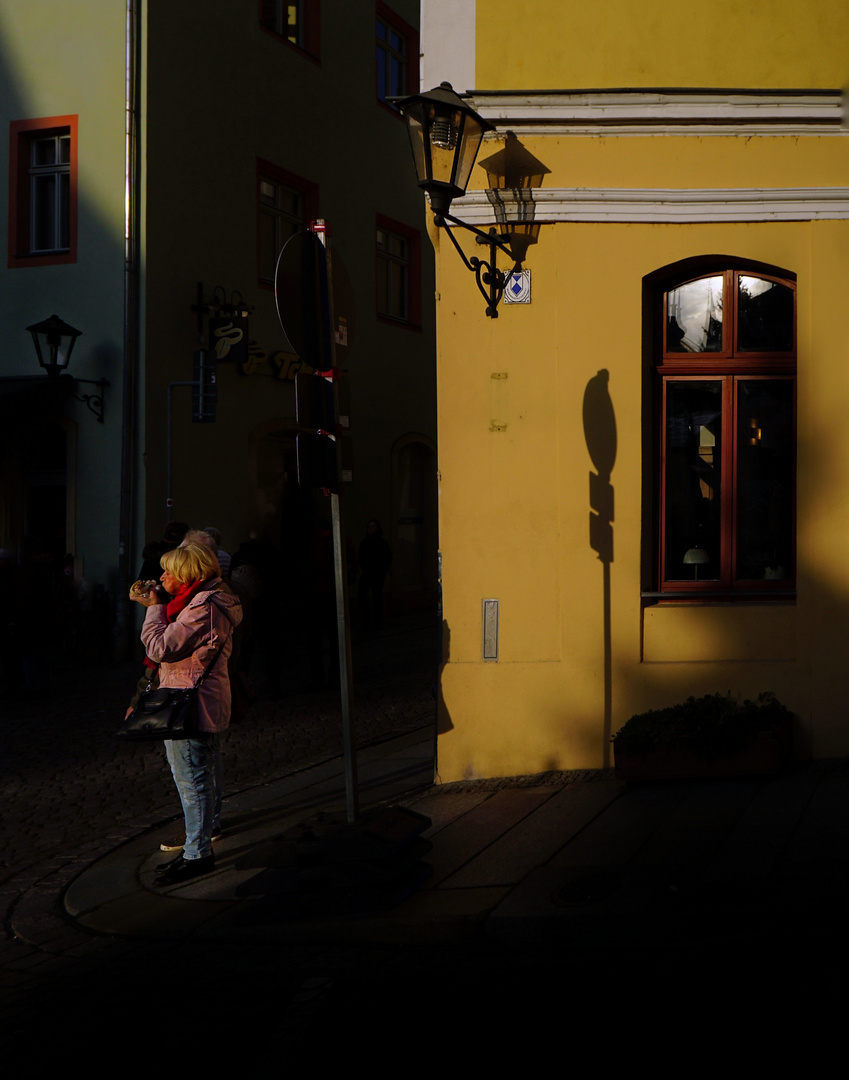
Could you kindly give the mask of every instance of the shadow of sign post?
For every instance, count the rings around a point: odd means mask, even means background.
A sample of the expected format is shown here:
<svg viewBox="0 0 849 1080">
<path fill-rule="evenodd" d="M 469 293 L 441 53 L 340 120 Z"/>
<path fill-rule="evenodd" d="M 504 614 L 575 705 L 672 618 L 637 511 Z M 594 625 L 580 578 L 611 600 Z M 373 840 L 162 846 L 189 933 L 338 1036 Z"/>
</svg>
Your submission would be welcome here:
<svg viewBox="0 0 849 1080">
<path fill-rule="evenodd" d="M 589 496 L 590 500 L 589 533 L 590 546 L 597 554 L 603 565 L 603 616 L 604 694 L 603 762 L 605 768 L 610 767 L 610 746 L 612 719 L 611 591 L 610 565 L 613 560 L 614 490 L 610 481 L 616 457 L 617 441 L 615 414 L 608 390 L 609 372 L 603 368 L 588 382 L 583 399 L 583 424 L 585 440 L 591 460 L 596 470 L 589 473 Z"/>
</svg>

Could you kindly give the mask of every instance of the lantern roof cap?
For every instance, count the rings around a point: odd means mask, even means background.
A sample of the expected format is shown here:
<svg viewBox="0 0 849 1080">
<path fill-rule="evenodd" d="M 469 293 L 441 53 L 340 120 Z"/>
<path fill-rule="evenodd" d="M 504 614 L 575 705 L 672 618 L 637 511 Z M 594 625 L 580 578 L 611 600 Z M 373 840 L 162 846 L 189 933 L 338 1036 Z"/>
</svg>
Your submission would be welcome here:
<svg viewBox="0 0 849 1080">
<path fill-rule="evenodd" d="M 64 335 L 69 335 L 73 337 L 81 336 L 82 332 L 71 326 L 54 313 L 47 319 L 27 327 L 26 330 L 31 333 L 46 333 Z"/>
<path fill-rule="evenodd" d="M 425 92 L 404 97 L 395 97 L 388 99 L 402 111 L 411 104 L 420 101 L 455 109 L 459 109 L 467 114 L 475 117 L 483 131 L 494 131 L 495 127 L 478 114 L 474 108 L 455 92 L 450 82 L 443 81 L 439 86 Z"/>
</svg>

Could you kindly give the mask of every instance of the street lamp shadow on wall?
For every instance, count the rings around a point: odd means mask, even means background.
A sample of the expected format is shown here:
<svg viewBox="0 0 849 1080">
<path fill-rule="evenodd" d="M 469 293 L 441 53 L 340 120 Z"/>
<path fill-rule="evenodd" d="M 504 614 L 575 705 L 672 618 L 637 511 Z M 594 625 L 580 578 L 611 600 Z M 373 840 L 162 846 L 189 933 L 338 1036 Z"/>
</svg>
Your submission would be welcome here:
<svg viewBox="0 0 849 1080">
<path fill-rule="evenodd" d="M 512 131 L 507 131 L 502 149 L 479 163 L 487 175 L 487 197 L 494 211 L 499 231 L 509 244 L 517 269 L 521 268 L 530 246 L 537 243 L 540 229 L 540 222 L 536 220 L 536 206 L 533 190 L 541 187 L 545 176 L 551 171 L 523 145 Z"/>
<path fill-rule="evenodd" d="M 425 93 L 392 99 L 405 117 L 419 184 L 429 197 L 436 226 L 443 228 L 468 269 L 475 273 L 476 283 L 487 304 L 486 315 L 495 318 L 506 285 L 513 272 L 520 268 L 529 244 L 536 242 L 539 226 L 534 221 L 534 206 L 531 189 L 541 185 L 543 175 L 549 170 L 523 148 L 513 134 L 509 132 L 504 148 L 481 164 L 487 172 L 489 186 L 488 195 L 494 208 L 499 228 L 484 232 L 450 214 L 451 201 L 464 195 L 484 134 L 496 130 L 455 93 L 450 83 L 445 82 Z M 477 243 L 489 246 L 489 258 L 466 257 L 451 229 L 451 224 L 474 233 Z M 495 265 L 499 249 L 514 262 L 510 271 L 501 271 Z"/>
<path fill-rule="evenodd" d="M 68 384 L 70 388 L 76 389 L 79 384 L 93 385 L 98 387 L 98 394 L 71 395 L 78 401 L 85 404 L 94 415 L 99 423 L 103 424 L 103 393 L 111 384 L 105 379 L 95 380 L 83 379 L 65 374 L 76 340 L 82 333 L 54 314 L 47 319 L 26 328 L 32 337 L 39 364 L 46 372 L 49 380 L 61 381 Z"/>
</svg>

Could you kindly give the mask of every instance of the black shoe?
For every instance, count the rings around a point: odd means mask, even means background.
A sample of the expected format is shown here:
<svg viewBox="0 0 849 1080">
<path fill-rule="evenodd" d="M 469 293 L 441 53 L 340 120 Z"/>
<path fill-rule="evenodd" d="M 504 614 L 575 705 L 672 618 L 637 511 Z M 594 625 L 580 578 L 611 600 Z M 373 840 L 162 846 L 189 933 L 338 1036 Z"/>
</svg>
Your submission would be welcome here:
<svg viewBox="0 0 849 1080">
<path fill-rule="evenodd" d="M 160 887 L 178 884 L 209 873 L 215 870 L 215 860 L 213 855 L 194 860 L 185 860 L 181 854 L 168 865 L 166 869 L 155 878 L 155 885 Z"/>
<path fill-rule="evenodd" d="M 173 867 L 175 867 L 183 861 L 182 852 L 182 848 L 178 855 L 157 866 L 157 873 L 159 874 Z"/>
</svg>

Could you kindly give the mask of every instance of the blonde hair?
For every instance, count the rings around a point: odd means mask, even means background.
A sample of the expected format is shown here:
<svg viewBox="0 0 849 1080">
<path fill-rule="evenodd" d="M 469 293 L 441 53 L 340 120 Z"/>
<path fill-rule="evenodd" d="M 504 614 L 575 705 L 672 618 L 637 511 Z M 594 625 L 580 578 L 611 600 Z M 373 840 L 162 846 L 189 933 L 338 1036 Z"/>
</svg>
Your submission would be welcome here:
<svg viewBox="0 0 849 1080">
<path fill-rule="evenodd" d="M 216 555 L 207 545 L 191 542 L 183 546 L 175 548 L 163 554 L 160 560 L 161 565 L 175 580 L 184 585 L 200 580 L 221 576 L 220 566 Z"/>
</svg>

